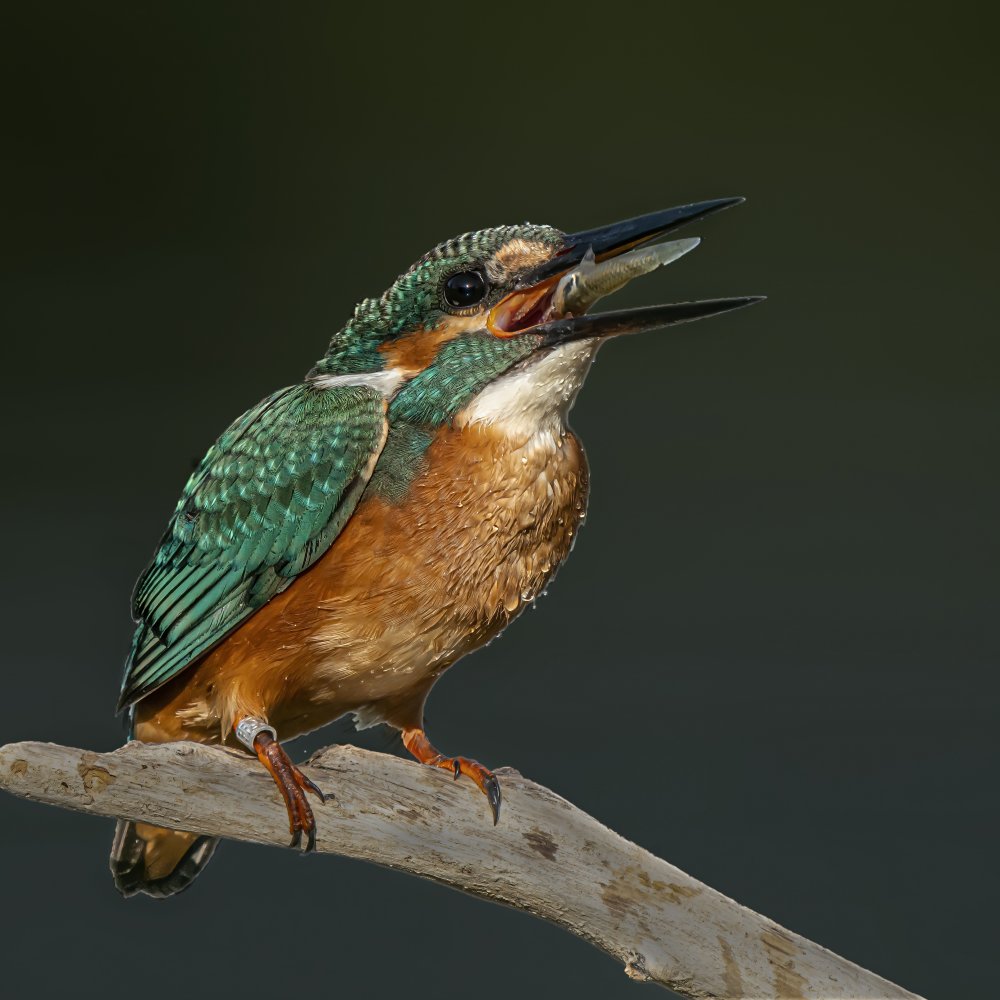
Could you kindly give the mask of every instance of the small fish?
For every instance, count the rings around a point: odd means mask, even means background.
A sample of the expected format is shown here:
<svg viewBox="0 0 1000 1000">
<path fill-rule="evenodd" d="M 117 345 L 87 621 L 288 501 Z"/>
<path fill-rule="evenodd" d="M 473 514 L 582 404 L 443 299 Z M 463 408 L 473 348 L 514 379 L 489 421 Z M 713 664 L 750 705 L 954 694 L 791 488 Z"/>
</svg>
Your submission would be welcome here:
<svg viewBox="0 0 1000 1000">
<path fill-rule="evenodd" d="M 599 299 L 623 287 L 634 278 L 652 271 L 677 259 L 696 247 L 701 240 L 697 238 L 689 238 L 640 248 L 602 262 L 596 262 L 593 251 L 589 250 L 577 267 L 562 277 L 552 298 L 551 314 L 580 316 Z"/>
</svg>

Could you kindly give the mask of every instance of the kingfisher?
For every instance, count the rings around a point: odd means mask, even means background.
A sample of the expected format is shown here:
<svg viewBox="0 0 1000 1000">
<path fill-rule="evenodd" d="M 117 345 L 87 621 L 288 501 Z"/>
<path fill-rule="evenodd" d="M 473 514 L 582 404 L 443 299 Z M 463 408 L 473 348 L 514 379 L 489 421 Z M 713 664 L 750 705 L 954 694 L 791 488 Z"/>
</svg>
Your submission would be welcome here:
<svg viewBox="0 0 1000 1000">
<path fill-rule="evenodd" d="M 418 761 L 470 779 L 484 793 L 495 824 L 503 798 L 497 776 L 473 758 L 444 754 L 432 744 L 424 728 L 424 705 L 434 684 L 455 661 L 489 642 L 540 595 L 570 552 L 587 509 L 589 473 L 585 453 L 566 419 L 599 348 L 608 339 L 718 314 L 760 301 L 757 295 L 589 313 L 600 297 L 694 249 L 697 239 L 663 240 L 678 227 L 740 203 L 737 197 L 686 205 L 571 234 L 543 225 L 511 225 L 467 233 L 436 246 L 399 277 L 380 298 L 364 299 L 302 382 L 271 394 L 228 426 L 190 476 L 151 562 L 136 583 L 131 605 L 136 625 L 117 707 L 128 716 L 131 738 L 151 743 L 184 740 L 239 747 L 256 756 L 275 781 L 287 811 L 293 847 L 314 849 L 317 828 L 309 797 L 324 793 L 294 764 L 281 743 L 352 713 L 359 728 L 384 723 L 399 731 L 404 746 Z M 185 889 L 213 856 L 218 839 L 122 819 L 117 825 L 110 865 L 119 892 L 164 898 Z"/>
</svg>

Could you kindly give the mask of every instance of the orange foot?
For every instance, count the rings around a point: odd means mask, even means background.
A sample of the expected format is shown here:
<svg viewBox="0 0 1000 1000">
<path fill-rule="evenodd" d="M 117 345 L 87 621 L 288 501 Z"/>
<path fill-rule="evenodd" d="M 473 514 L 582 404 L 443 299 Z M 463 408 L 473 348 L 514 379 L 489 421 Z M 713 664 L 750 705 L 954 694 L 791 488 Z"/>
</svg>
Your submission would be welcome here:
<svg viewBox="0 0 1000 1000">
<path fill-rule="evenodd" d="M 275 738 L 270 727 L 260 726 L 251 739 L 251 747 L 273 778 L 284 800 L 288 814 L 291 837 L 290 847 L 300 847 L 303 831 L 307 836 L 304 852 L 314 851 L 316 844 L 316 822 L 305 792 L 314 793 L 324 803 L 327 797 L 290 759 L 280 744 Z M 247 741 L 243 739 L 237 725 L 233 728 L 237 730 L 237 738 L 246 745 Z"/>
<path fill-rule="evenodd" d="M 416 759 L 422 763 L 452 771 L 456 779 L 463 774 L 471 778 L 487 798 L 492 812 L 494 825 L 497 823 L 502 799 L 500 785 L 495 775 L 488 769 L 478 762 L 464 757 L 448 757 L 440 753 L 430 742 L 423 729 L 414 728 L 402 730 L 402 739 L 406 748 Z"/>
</svg>

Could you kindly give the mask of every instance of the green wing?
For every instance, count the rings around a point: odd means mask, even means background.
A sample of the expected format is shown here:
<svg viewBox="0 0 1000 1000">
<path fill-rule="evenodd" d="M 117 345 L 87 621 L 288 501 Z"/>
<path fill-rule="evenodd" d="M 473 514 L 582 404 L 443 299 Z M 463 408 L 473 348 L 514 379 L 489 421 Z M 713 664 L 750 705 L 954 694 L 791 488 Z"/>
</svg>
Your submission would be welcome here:
<svg viewBox="0 0 1000 1000">
<path fill-rule="evenodd" d="M 288 585 L 328 549 L 353 512 L 386 437 L 384 401 L 375 390 L 361 385 L 322 389 L 301 385 L 276 392 L 238 419 L 213 445 L 188 483 L 153 560 L 138 581 L 133 597 L 133 616 L 138 624 L 124 677 L 118 708 L 134 703 L 181 672 Z"/>
</svg>

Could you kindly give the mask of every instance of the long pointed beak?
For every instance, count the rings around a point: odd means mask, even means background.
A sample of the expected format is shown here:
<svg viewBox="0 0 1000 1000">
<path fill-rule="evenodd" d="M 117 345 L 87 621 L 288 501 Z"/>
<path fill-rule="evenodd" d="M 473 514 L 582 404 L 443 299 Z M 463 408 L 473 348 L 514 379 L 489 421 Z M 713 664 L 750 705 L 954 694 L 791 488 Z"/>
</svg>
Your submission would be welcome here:
<svg viewBox="0 0 1000 1000">
<path fill-rule="evenodd" d="M 532 332 L 542 336 L 542 346 L 551 346 L 581 339 L 618 336 L 642 332 L 692 321 L 746 307 L 765 300 L 767 296 L 743 296 L 636 308 L 555 320 L 535 327 Z"/>
<path fill-rule="evenodd" d="M 564 273 L 582 261 L 591 249 L 597 263 L 642 245 L 660 239 L 674 230 L 696 220 L 742 203 L 745 199 L 739 196 L 699 202 L 655 212 L 600 227 L 565 235 L 565 249 L 554 257 L 522 276 L 518 284 L 519 289 L 534 286 L 555 275 Z"/>
<path fill-rule="evenodd" d="M 585 311 L 600 298 L 621 287 L 635 277 L 679 258 L 699 244 L 696 238 L 640 249 L 683 225 L 744 202 L 742 198 L 723 198 L 680 206 L 566 236 L 563 251 L 522 276 L 515 290 L 492 309 L 486 325 L 497 336 L 505 337 L 527 332 L 541 337 L 542 346 L 550 346 L 574 340 L 624 335 L 687 322 L 762 302 L 764 296 L 747 296 L 662 305 L 588 315 Z"/>
</svg>

